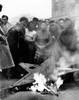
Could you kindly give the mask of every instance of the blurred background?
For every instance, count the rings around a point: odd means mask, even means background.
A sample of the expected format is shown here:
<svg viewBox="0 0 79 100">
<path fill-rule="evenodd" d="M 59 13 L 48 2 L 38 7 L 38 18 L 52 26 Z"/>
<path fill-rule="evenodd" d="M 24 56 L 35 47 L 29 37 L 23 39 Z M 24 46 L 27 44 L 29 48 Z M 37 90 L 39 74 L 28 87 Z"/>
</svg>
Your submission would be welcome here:
<svg viewBox="0 0 79 100">
<path fill-rule="evenodd" d="M 3 9 L 1 13 L 0 12 L 0 16 L 4 14 L 8 15 L 10 20 L 15 17 L 17 17 L 21 15 L 34 16 L 38 17 L 39 18 L 50 18 L 51 16 L 51 0 L 0 0 L 0 2 L 3 6 Z"/>
</svg>

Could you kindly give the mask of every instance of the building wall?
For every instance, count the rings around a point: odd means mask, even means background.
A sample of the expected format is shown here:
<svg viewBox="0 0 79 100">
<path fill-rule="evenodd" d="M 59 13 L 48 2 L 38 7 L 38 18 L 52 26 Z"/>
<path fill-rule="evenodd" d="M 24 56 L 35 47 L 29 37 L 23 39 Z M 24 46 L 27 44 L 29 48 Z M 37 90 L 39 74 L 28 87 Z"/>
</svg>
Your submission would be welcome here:
<svg viewBox="0 0 79 100">
<path fill-rule="evenodd" d="M 68 17 L 72 17 L 79 16 L 79 0 L 52 0 L 52 16 L 53 18 L 66 17 L 67 16 Z"/>
</svg>

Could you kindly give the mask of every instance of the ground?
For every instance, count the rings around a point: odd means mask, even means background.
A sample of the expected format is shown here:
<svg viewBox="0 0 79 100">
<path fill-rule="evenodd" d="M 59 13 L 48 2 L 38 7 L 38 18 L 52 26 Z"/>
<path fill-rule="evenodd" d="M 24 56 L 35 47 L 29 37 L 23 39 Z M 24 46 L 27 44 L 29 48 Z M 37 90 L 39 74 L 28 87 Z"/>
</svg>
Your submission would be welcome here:
<svg viewBox="0 0 79 100">
<path fill-rule="evenodd" d="M 14 93 L 0 100 L 79 100 L 79 88 L 73 81 L 68 83 L 67 83 L 62 86 L 62 90 L 59 91 L 59 96 L 58 97 L 54 95 L 53 96 L 51 95 L 44 95 L 31 92 L 24 92 L 26 91 L 22 92 L 24 91 L 20 92 Z M 0 79 L 0 84 L 1 88 L 4 88 L 16 82 L 18 79 L 11 79 L 9 80 L 5 78 L 1 78 L 3 79 Z"/>
</svg>

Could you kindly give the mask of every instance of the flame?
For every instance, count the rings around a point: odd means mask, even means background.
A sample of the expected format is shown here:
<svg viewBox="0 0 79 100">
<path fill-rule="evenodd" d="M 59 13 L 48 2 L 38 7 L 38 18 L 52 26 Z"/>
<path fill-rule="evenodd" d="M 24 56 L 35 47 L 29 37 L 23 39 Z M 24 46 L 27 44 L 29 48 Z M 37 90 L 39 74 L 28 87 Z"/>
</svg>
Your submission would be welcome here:
<svg viewBox="0 0 79 100">
<path fill-rule="evenodd" d="M 49 92 L 49 90 L 45 85 L 47 80 L 46 79 L 44 75 L 38 73 L 34 73 L 34 77 L 33 77 L 35 81 L 33 84 L 33 86 L 31 86 L 31 88 L 33 91 L 34 92 L 37 90 L 42 92 L 44 89 L 48 90 Z"/>
<path fill-rule="evenodd" d="M 37 90 L 41 92 L 43 92 L 43 90 L 47 90 L 49 92 L 53 92 L 51 93 L 57 94 L 57 89 L 59 89 L 60 85 L 63 84 L 63 81 L 59 76 L 55 83 L 55 86 L 54 83 L 52 83 L 49 85 L 46 84 L 47 81 L 49 81 L 49 77 L 47 80 L 43 74 L 36 73 L 35 72 L 33 77 L 35 81 L 31 87 L 31 90 L 34 92 L 38 91 Z M 56 88 L 55 89 L 55 87 L 56 87 Z"/>
<path fill-rule="evenodd" d="M 38 73 L 34 73 L 34 77 L 33 78 L 37 81 L 35 83 L 45 84 L 46 83 L 46 79 L 44 75 Z"/>
<path fill-rule="evenodd" d="M 58 77 L 57 81 L 55 83 L 57 87 L 58 90 L 59 88 L 63 83 L 63 79 L 62 81 L 61 77 Z"/>
</svg>

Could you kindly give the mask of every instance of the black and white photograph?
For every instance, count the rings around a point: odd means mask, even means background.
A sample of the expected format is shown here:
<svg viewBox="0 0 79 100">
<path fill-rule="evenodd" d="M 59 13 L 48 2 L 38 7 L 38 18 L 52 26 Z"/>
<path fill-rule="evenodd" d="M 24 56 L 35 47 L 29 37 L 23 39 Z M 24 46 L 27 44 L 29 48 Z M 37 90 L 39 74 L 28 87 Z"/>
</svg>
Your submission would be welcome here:
<svg viewBox="0 0 79 100">
<path fill-rule="evenodd" d="M 0 100 L 79 100 L 79 0 L 0 0 Z"/>
</svg>

